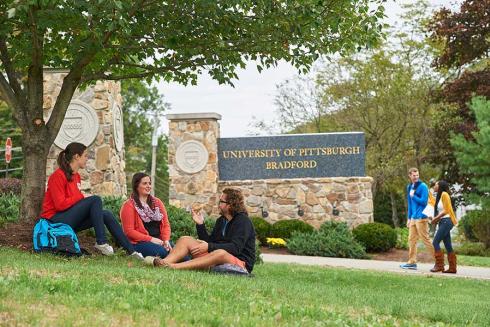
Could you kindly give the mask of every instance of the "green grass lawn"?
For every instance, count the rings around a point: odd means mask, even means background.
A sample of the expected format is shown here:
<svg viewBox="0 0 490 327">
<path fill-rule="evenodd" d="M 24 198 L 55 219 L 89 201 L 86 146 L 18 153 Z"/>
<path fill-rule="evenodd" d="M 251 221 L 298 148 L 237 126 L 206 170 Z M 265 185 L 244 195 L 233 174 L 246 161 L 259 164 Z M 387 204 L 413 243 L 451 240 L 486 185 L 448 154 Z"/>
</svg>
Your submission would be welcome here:
<svg viewBox="0 0 490 327">
<path fill-rule="evenodd" d="M 266 264 L 257 266 L 253 278 L 216 275 L 203 272 L 172 271 L 152 268 L 122 256 L 66 259 L 49 255 L 38 255 L 0 247 L 0 325 L 92 325 L 145 325 L 149 326 L 164 325 L 172 326 L 189 325 L 222 326 L 271 326 L 282 325 L 305 326 L 435 326 L 454 325 L 490 326 L 490 281 L 421 276 L 408 276 L 396 274 L 281 264 Z"/>
<path fill-rule="evenodd" d="M 486 267 L 490 267 L 490 257 L 471 256 L 459 255 L 457 256 L 458 264 L 462 265 L 471 266 Z"/>
</svg>

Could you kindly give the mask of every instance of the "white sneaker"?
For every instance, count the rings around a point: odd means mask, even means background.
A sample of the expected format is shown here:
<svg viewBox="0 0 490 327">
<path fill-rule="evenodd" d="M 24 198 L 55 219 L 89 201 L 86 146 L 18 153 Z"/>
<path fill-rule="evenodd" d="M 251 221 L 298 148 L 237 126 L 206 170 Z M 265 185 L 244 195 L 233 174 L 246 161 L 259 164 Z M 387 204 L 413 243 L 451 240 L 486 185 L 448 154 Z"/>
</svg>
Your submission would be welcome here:
<svg viewBox="0 0 490 327">
<path fill-rule="evenodd" d="M 142 254 L 138 252 L 134 251 L 134 252 L 130 254 L 130 257 L 140 260 L 144 260 L 144 258 Z"/>
<path fill-rule="evenodd" d="M 112 246 L 111 246 L 107 243 L 102 244 L 98 244 L 96 243 L 94 247 L 98 250 L 104 255 L 109 256 L 114 254 L 114 250 L 113 250 Z"/>
</svg>

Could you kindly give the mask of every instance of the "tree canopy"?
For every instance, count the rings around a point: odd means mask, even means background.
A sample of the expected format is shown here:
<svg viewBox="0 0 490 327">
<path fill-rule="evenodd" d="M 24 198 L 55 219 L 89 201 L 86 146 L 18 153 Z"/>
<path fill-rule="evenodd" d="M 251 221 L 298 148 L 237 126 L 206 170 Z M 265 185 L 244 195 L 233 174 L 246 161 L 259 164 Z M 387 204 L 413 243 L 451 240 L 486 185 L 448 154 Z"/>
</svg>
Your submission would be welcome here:
<svg viewBox="0 0 490 327">
<path fill-rule="evenodd" d="M 231 83 L 237 76 L 235 70 L 250 60 L 256 61 L 258 70 L 274 65 L 281 59 L 289 62 L 304 72 L 321 54 L 344 53 L 363 47 L 373 46 L 382 34 L 383 0 L 295 0 L 264 1 L 230 0 L 217 1 L 197 0 L 158 1 L 148 0 L 121 1 L 117 0 L 104 1 L 100 0 L 83 1 L 73 0 L 5 0 L 0 3 L 0 95 L 13 112 L 14 119 L 21 129 L 25 163 L 22 191 L 21 218 L 34 219 L 39 212 L 45 185 L 45 161 L 50 147 L 58 133 L 75 90 L 80 86 L 100 80 L 117 80 L 129 78 L 156 78 L 183 83 L 196 83 L 197 76 L 205 71 L 220 83 Z M 43 67 L 68 69 L 48 122 L 43 119 Z"/>
</svg>

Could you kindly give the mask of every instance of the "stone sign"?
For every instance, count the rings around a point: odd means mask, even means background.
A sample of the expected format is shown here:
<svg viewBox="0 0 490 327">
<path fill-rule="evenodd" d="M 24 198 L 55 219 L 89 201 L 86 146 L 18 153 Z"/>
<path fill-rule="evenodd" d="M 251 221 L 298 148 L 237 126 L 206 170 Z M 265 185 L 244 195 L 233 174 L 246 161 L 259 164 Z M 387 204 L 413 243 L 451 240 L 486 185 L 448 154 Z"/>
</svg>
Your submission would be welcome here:
<svg viewBox="0 0 490 327">
<path fill-rule="evenodd" d="M 99 123 L 97 114 L 92 107 L 83 101 L 73 100 L 69 105 L 63 122 L 60 130 L 54 142 L 59 147 L 63 149 L 71 142 L 78 142 L 88 146 L 92 144 L 96 137 L 99 129 Z"/>
<path fill-rule="evenodd" d="M 220 138 L 218 142 L 218 153 L 219 179 L 224 181 L 229 180 L 251 180 L 285 178 L 292 178 L 351 177 L 360 177 L 365 176 L 365 145 L 364 132 L 352 132 L 350 133 L 335 133 L 288 135 L 262 137 Z"/>
</svg>

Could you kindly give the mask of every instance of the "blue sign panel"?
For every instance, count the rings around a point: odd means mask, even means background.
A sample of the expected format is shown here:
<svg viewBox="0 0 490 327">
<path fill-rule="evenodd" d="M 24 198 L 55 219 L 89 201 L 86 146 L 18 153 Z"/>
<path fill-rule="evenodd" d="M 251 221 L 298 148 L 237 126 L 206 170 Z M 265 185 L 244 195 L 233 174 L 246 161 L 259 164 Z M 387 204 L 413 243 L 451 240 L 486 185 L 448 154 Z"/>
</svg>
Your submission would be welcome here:
<svg viewBox="0 0 490 327">
<path fill-rule="evenodd" d="M 325 177 L 354 177 L 365 176 L 365 142 L 364 133 L 360 132 L 345 133 L 302 134 L 260 137 L 222 138 L 218 139 L 218 157 L 220 180 L 249 180 L 282 178 Z"/>
</svg>

